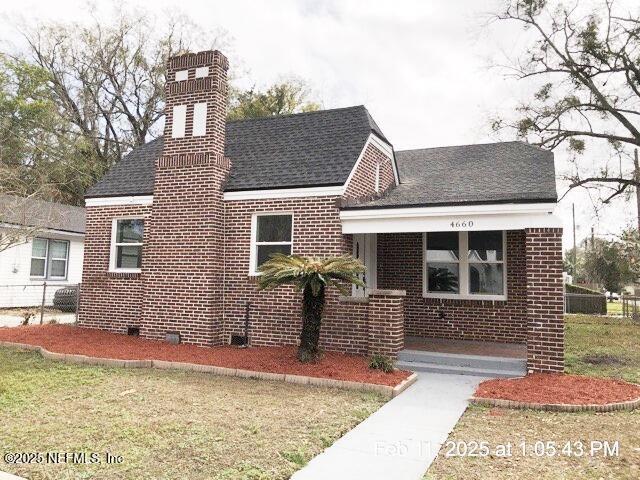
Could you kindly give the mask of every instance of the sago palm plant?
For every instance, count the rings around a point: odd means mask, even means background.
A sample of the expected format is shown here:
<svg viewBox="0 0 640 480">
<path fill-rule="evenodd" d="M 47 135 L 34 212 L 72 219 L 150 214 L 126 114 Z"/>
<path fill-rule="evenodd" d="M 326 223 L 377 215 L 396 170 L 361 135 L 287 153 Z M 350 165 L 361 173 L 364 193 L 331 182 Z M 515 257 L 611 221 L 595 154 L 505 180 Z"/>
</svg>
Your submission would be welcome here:
<svg viewBox="0 0 640 480">
<path fill-rule="evenodd" d="M 352 283 L 364 287 L 364 283 L 359 277 L 365 270 L 364 264 L 348 255 L 328 258 L 313 258 L 294 255 L 275 254 L 258 269 L 261 274 L 258 281 L 259 289 L 269 289 L 286 284 L 293 284 L 298 291 L 302 291 L 303 298 L 302 313 L 302 328 L 297 358 L 302 362 L 309 362 L 317 359 L 319 352 L 318 347 L 322 317 L 325 301 L 325 291 L 327 287 L 333 286 L 346 296 Z"/>
</svg>

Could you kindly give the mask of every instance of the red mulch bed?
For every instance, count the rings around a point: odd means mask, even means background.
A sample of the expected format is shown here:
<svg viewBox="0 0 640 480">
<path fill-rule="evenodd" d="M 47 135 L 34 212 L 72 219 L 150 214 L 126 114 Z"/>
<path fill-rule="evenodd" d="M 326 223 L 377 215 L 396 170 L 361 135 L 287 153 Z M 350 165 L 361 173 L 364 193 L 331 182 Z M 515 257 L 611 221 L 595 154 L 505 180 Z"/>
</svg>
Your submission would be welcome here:
<svg viewBox="0 0 640 480">
<path fill-rule="evenodd" d="M 521 402 L 548 404 L 566 404 L 577 405 L 596 404 L 600 405 L 637 399 L 640 395 L 640 387 L 620 380 L 561 374 L 530 374 L 523 378 L 511 379 L 497 379 L 485 381 L 480 384 L 475 393 L 475 397 L 510 400 Z"/>
<path fill-rule="evenodd" d="M 93 357 L 132 360 L 151 359 L 191 363 L 266 372 L 301 375 L 392 386 L 396 386 L 409 376 L 410 372 L 399 370 L 390 373 L 369 369 L 367 357 L 330 352 L 326 352 L 319 362 L 311 364 L 301 364 L 295 356 L 296 348 L 292 346 L 278 347 L 254 347 L 243 349 L 228 346 L 207 348 L 184 344 L 174 345 L 168 343 L 108 332 L 65 325 L 44 325 L 0 328 L 0 341 L 6 341 L 41 346 L 50 351 L 60 353 L 79 354 Z"/>
</svg>

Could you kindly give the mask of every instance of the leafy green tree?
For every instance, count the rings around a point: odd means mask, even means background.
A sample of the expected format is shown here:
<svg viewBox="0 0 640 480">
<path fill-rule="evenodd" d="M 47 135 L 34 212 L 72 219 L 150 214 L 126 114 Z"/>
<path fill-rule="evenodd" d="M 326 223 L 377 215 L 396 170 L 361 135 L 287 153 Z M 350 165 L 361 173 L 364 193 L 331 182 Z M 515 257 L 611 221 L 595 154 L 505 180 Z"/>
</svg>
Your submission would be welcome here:
<svg viewBox="0 0 640 480">
<path fill-rule="evenodd" d="M 509 74 L 539 87 L 534 96 L 519 106 L 515 118 L 498 119 L 492 124 L 495 130 L 507 128 L 518 136 L 544 148 L 553 150 L 562 145 L 572 152 L 573 172 L 565 177 L 571 188 L 581 187 L 597 189 L 600 199 L 605 203 L 620 195 L 628 195 L 640 186 L 640 166 L 633 158 L 635 149 L 640 146 L 640 3 L 627 7 L 612 0 L 599 0 L 592 2 L 563 2 L 559 0 L 507 0 L 505 9 L 494 17 L 499 21 L 520 25 L 531 40 L 522 53 L 509 66 Z M 581 160 L 586 150 L 599 146 L 595 168 Z M 637 199 L 640 206 L 640 194 Z"/>
<path fill-rule="evenodd" d="M 640 232 L 634 228 L 629 228 L 622 232 L 620 239 L 623 257 L 627 266 L 632 273 L 634 282 L 640 281 Z"/>
<path fill-rule="evenodd" d="M 82 205 L 85 191 L 130 150 L 161 134 L 166 76 L 166 61 L 169 56 L 191 50 L 225 46 L 225 32 L 209 29 L 205 30 L 184 16 L 160 20 L 148 11 L 115 9 L 115 14 L 107 19 L 91 15 L 88 23 L 46 21 L 19 28 L 27 44 L 26 51 L 0 54 L 0 193 L 41 196 L 51 200 Z M 230 118 L 243 118 L 299 112 L 317 109 L 319 105 L 309 100 L 309 90 L 302 80 L 292 79 L 277 83 L 264 91 L 231 89 Z"/>
<path fill-rule="evenodd" d="M 263 92 L 252 89 L 244 91 L 232 89 L 228 116 L 230 120 L 250 118 L 256 118 L 320 110 L 320 104 L 310 100 L 310 90 L 301 79 L 291 79 L 276 83 Z"/>
<path fill-rule="evenodd" d="M 624 285 L 633 281 L 635 277 L 625 258 L 623 247 L 621 243 L 616 241 L 600 239 L 595 239 L 593 243 L 585 250 L 582 268 L 587 282 L 596 284 L 608 291 L 616 292 L 620 292 Z"/>
<path fill-rule="evenodd" d="M 261 274 L 258 281 L 259 289 L 270 289 L 287 284 L 294 284 L 296 291 L 302 291 L 303 302 L 302 307 L 302 328 L 300 338 L 300 343 L 297 356 L 301 362 L 308 362 L 315 361 L 319 355 L 319 343 L 321 324 L 325 301 L 325 291 L 327 287 L 334 286 L 345 295 L 349 294 L 348 286 L 353 284 L 365 287 L 360 277 L 366 270 L 362 263 L 350 256 L 331 257 L 319 259 L 294 255 L 274 254 L 270 259 L 260 266 L 259 270 Z"/>
</svg>

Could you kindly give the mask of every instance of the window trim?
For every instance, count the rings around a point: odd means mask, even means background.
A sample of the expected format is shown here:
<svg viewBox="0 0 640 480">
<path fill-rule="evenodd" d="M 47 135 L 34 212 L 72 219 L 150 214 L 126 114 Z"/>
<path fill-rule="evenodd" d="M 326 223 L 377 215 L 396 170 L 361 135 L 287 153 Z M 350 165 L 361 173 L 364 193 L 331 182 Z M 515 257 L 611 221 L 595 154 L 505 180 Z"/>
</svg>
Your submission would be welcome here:
<svg viewBox="0 0 640 480">
<path fill-rule="evenodd" d="M 32 249 L 29 264 L 30 273 L 29 278 L 32 279 L 59 281 L 67 280 L 68 276 L 70 251 L 70 241 L 66 239 L 43 237 L 34 237 L 31 242 L 31 247 Z M 66 247 L 66 258 L 62 258 L 56 257 L 57 258 L 50 257 L 50 242 L 54 241 L 65 243 Z M 65 271 L 63 276 L 54 276 L 50 274 L 50 261 L 52 260 L 65 261 Z M 33 243 L 37 238 L 46 242 L 46 249 L 44 257 L 33 257 Z M 44 260 L 44 275 L 31 275 L 31 261 L 34 259 Z"/>
<path fill-rule="evenodd" d="M 507 274 L 508 267 L 507 262 L 508 253 L 507 251 L 506 230 L 501 230 L 502 234 L 503 252 L 503 260 L 500 262 L 469 262 L 468 255 L 468 235 L 469 231 L 455 231 L 458 235 L 459 255 L 459 293 L 428 292 L 428 266 L 426 253 L 428 232 L 423 232 L 422 251 L 422 279 L 423 285 L 422 290 L 423 298 L 430 298 L 460 300 L 475 300 L 506 301 L 508 297 Z M 502 295 L 479 294 L 469 293 L 469 266 L 474 263 L 501 263 L 503 266 L 503 281 L 504 291 Z"/>
<path fill-rule="evenodd" d="M 134 215 L 130 216 L 126 216 L 116 217 L 112 219 L 109 262 L 109 272 L 114 273 L 140 273 L 142 268 L 116 268 L 116 259 L 117 247 L 122 245 L 133 246 L 139 246 L 144 248 L 144 229 L 146 226 L 146 217 L 139 215 Z M 143 231 L 143 242 L 137 243 L 116 243 L 117 233 L 117 223 L 122 220 L 141 220 L 144 222 Z"/>
<path fill-rule="evenodd" d="M 34 237 L 31 242 L 31 252 L 29 265 L 30 271 L 30 279 L 46 279 L 48 271 L 48 265 L 49 243 L 48 238 L 40 237 Z M 44 240 L 46 244 L 45 255 L 44 257 L 33 257 L 33 246 L 34 242 L 39 239 L 40 240 Z M 34 258 L 40 260 L 44 260 L 44 264 L 43 275 L 35 275 L 31 274 L 31 263 Z"/>
<path fill-rule="evenodd" d="M 48 239 L 47 246 L 47 260 L 46 264 L 47 274 L 47 279 L 56 280 L 66 280 L 68 276 L 68 271 L 70 251 L 70 243 L 68 240 L 58 239 Z M 63 242 L 66 246 L 66 257 L 64 258 L 55 257 L 50 256 L 51 249 L 50 248 L 50 244 L 52 241 Z M 52 276 L 50 272 L 50 268 L 51 266 L 49 262 L 54 260 L 59 261 L 65 260 L 65 271 L 63 276 Z"/>
<path fill-rule="evenodd" d="M 249 262 L 249 276 L 258 276 L 262 274 L 257 271 L 257 248 L 261 245 L 290 245 L 292 254 L 293 255 L 295 218 L 293 211 L 272 211 L 268 212 L 252 213 L 251 224 L 251 236 Z M 257 229 L 258 217 L 265 216 L 275 216 L 273 215 L 287 216 L 291 216 L 291 238 L 289 242 L 257 242 Z"/>
</svg>

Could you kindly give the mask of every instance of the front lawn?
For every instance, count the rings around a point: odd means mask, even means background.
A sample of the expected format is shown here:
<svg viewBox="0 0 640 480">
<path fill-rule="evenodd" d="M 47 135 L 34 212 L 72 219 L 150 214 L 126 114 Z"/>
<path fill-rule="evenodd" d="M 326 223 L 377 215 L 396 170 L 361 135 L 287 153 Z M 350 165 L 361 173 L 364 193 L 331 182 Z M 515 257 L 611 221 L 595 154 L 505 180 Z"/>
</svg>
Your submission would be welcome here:
<svg viewBox="0 0 640 480">
<path fill-rule="evenodd" d="M 558 413 L 526 411 L 470 406 L 448 439 L 454 442 L 487 442 L 491 456 L 446 456 L 447 443 L 443 447 L 437 459 L 426 474 L 426 479 L 554 479 L 640 479 L 640 411 L 608 413 Z M 566 319 L 566 372 L 574 374 L 619 378 L 640 383 L 640 324 L 622 318 L 579 315 L 568 315 Z M 619 456 L 605 456 L 595 442 L 619 442 Z M 512 456 L 496 456 L 496 447 L 506 444 L 512 444 Z M 579 446 L 584 446 L 587 454 L 579 455 Z M 522 454 L 520 446 L 525 441 L 526 454 Z M 562 450 L 571 441 L 569 449 Z M 597 450 L 591 455 L 592 446 Z"/>
<path fill-rule="evenodd" d="M 96 452 L 103 460 L 105 452 L 122 457 L 122 463 L 109 464 L 46 464 L 14 465 L 0 462 L 0 470 L 35 479 L 89 478 L 96 479 L 148 479 L 167 478 L 212 479 L 284 479 L 382 405 L 385 400 L 376 394 L 296 385 L 287 383 L 231 378 L 191 372 L 77 366 L 45 360 L 36 353 L 0 348 L 0 452 Z"/>
<path fill-rule="evenodd" d="M 566 372 L 575 374 L 618 378 L 635 383 L 640 383 L 640 323 L 624 318 L 614 317 L 579 315 L 568 315 L 566 319 L 565 336 L 565 356 Z"/>
</svg>

